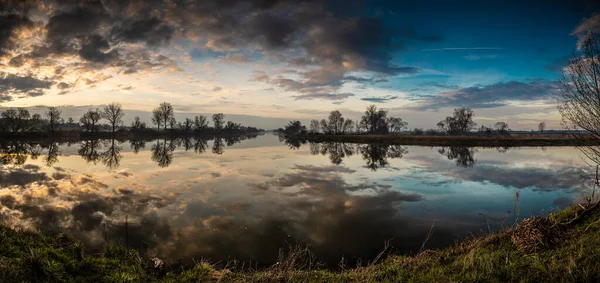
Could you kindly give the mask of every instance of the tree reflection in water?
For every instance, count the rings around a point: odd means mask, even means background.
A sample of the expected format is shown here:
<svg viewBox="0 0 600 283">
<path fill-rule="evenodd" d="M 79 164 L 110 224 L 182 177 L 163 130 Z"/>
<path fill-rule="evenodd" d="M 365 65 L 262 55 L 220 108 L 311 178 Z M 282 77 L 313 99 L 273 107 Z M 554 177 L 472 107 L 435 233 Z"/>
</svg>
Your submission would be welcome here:
<svg viewBox="0 0 600 283">
<path fill-rule="evenodd" d="M 26 162 L 28 157 L 35 159 L 40 156 L 41 152 L 41 147 L 37 144 L 24 143 L 16 141 L 9 141 L 0 143 L 0 165 L 9 165 L 7 164 L 21 165 Z"/>
<path fill-rule="evenodd" d="M 102 163 L 107 167 L 112 170 L 118 168 L 120 164 L 120 161 L 122 158 L 121 152 L 122 148 L 117 142 L 114 138 L 109 141 L 105 141 L 105 145 L 107 149 L 100 155 L 101 157 Z"/>
<path fill-rule="evenodd" d="M 157 139 L 155 144 L 151 148 L 152 153 L 151 160 L 157 163 L 159 167 L 168 167 L 172 163 L 173 157 L 173 153 L 176 147 L 173 140 L 168 141 L 165 139 L 161 140 Z"/>
<path fill-rule="evenodd" d="M 78 153 L 87 163 L 91 163 L 95 164 L 99 161 L 100 157 L 100 155 L 98 151 L 101 147 L 101 141 L 99 140 L 85 140 L 80 143 L 80 146 L 78 150 Z"/>
<path fill-rule="evenodd" d="M 212 153 L 221 155 L 224 151 L 223 149 L 224 145 L 223 138 L 219 137 L 215 137 L 212 149 Z"/>
<path fill-rule="evenodd" d="M 344 143 L 327 142 L 323 143 L 309 143 L 311 154 L 315 155 L 320 154 L 324 156 L 328 154 L 331 163 L 338 165 L 341 164 L 344 158 L 356 154 L 360 154 L 365 162 L 367 167 L 374 171 L 386 166 L 389 165 L 388 158 L 402 158 L 408 151 L 407 147 L 399 145 L 375 144 L 358 144 Z"/>
<path fill-rule="evenodd" d="M 55 164 L 58 160 L 58 156 L 61 154 L 60 150 L 59 143 L 54 141 L 49 141 L 42 144 L 43 148 L 47 149 L 47 154 L 45 158 L 44 156 L 44 162 L 46 166 L 50 167 Z"/>
<path fill-rule="evenodd" d="M 140 139 L 136 140 L 131 140 L 130 143 L 130 148 L 133 150 L 134 154 L 138 154 L 140 150 L 140 149 L 144 149 L 146 145 L 146 140 Z"/>
<path fill-rule="evenodd" d="M 474 156 L 477 150 L 472 147 L 443 147 L 437 150 L 439 153 L 446 156 L 450 160 L 454 160 L 458 166 L 465 167 L 472 167 L 476 164 L 476 160 Z M 500 149 L 499 152 L 503 152 Z"/>
</svg>

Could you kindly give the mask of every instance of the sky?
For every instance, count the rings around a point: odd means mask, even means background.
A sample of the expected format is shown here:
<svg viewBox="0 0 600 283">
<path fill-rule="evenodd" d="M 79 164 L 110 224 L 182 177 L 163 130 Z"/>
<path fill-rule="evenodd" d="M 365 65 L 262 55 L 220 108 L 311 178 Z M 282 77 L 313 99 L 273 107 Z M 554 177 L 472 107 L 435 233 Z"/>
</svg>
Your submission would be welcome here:
<svg viewBox="0 0 600 283">
<path fill-rule="evenodd" d="M 513 130 L 536 129 L 539 122 L 545 121 L 548 129 L 561 129 L 561 119 L 557 110 L 560 72 L 586 31 L 600 31 L 600 2 L 584 0 L 494 1 L 465 1 L 257 0 L 253 1 L 231 0 L 130 0 L 77 1 L 73 0 L 0 0 L 0 107 L 59 106 L 81 110 L 119 101 L 130 113 L 148 112 L 164 101 L 172 103 L 176 112 L 209 114 L 221 112 L 253 126 L 269 128 L 289 119 L 307 120 L 326 118 L 331 110 L 340 110 L 346 117 L 357 119 L 369 104 L 388 109 L 391 116 L 404 118 L 410 128 L 432 128 L 457 107 L 474 108 L 476 123 L 489 126 L 498 121 L 506 121 Z"/>
</svg>

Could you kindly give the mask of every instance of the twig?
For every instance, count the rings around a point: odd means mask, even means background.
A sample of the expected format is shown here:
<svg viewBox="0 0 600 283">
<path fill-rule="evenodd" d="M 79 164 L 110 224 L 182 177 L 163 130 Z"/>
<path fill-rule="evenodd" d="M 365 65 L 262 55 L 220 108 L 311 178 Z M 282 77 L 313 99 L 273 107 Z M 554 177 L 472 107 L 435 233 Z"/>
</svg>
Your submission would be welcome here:
<svg viewBox="0 0 600 283">
<path fill-rule="evenodd" d="M 384 248 L 376 257 L 371 263 L 371 265 L 375 265 L 377 262 L 383 255 L 387 250 L 389 247 L 389 241 L 391 240 L 388 240 L 384 242 Z"/>
<path fill-rule="evenodd" d="M 128 215 L 126 215 L 125 228 L 125 244 L 127 249 L 129 249 L 128 240 Z"/>
<path fill-rule="evenodd" d="M 585 230 L 584 229 L 584 233 L 588 231 L 587 230 L 593 226 L 594 225 L 598 223 L 600 223 L 600 219 L 596 221 L 595 221 L 587 226 Z"/>
<path fill-rule="evenodd" d="M 103 225 L 104 230 L 104 234 L 106 243 L 107 243 L 109 242 L 108 237 L 106 226 L 105 222 Z"/>
<path fill-rule="evenodd" d="M 436 220 L 434 219 L 432 224 L 430 228 L 426 238 L 422 244 L 419 251 L 418 250 L 418 254 L 420 254 L 424 248 L 426 244 L 430 238 L 434 231 L 433 229 L 434 229 L 435 224 Z"/>
</svg>

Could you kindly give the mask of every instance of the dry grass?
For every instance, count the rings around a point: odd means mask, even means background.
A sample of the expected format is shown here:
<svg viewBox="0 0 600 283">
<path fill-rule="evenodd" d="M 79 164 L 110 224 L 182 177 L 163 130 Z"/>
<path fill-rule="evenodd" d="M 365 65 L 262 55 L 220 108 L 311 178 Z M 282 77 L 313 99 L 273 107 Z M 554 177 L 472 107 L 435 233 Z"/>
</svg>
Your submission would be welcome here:
<svg viewBox="0 0 600 283">
<path fill-rule="evenodd" d="M 535 217 L 526 219 L 519 223 L 512 233 L 511 240 L 517 250 L 524 253 L 534 253 L 549 249 L 564 241 L 566 232 L 563 225 L 554 225 L 555 223 L 547 218 L 539 217 Z"/>
</svg>

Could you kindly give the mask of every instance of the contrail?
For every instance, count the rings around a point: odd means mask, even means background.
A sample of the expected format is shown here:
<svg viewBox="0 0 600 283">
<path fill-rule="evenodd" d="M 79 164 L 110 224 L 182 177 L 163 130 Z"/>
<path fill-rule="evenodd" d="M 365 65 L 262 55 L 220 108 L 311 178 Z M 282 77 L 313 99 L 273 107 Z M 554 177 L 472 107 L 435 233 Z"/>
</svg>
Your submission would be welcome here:
<svg viewBox="0 0 600 283">
<path fill-rule="evenodd" d="M 506 48 L 496 47 L 467 47 L 463 48 L 444 48 L 426 49 L 422 49 L 422 51 L 451 51 L 470 50 L 503 50 Z"/>
</svg>

